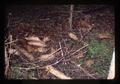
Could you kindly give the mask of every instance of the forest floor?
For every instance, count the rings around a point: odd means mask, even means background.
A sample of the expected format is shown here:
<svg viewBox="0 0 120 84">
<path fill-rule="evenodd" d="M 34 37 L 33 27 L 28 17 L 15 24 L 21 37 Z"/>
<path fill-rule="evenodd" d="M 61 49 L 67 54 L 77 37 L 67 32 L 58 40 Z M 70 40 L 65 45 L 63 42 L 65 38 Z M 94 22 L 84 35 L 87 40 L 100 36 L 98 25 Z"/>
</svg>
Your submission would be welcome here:
<svg viewBox="0 0 120 84">
<path fill-rule="evenodd" d="M 83 14 L 75 12 L 73 13 L 72 28 L 71 30 L 69 24 L 69 19 L 70 15 L 64 11 L 60 12 L 58 9 L 57 12 L 53 10 L 52 9 L 52 7 L 47 6 L 51 9 L 47 10 L 41 7 L 42 8 L 35 6 L 29 6 L 21 7 L 17 6 L 19 7 L 14 7 L 8 8 L 7 13 L 8 22 L 6 30 L 5 38 L 6 60 L 7 60 L 6 77 L 9 79 L 64 79 L 64 77 L 62 78 L 63 77 L 56 76 L 55 71 L 58 71 L 58 76 L 61 71 L 64 75 L 65 76 L 72 79 L 106 79 L 108 75 L 109 68 L 112 57 L 113 49 L 115 48 L 114 31 L 114 13 L 113 9 L 109 8 L 107 8 L 103 10 L 99 10 L 88 13 L 83 13 Z M 92 8 L 92 6 L 83 6 L 83 8 L 74 10 L 75 11 L 88 10 L 88 8 Z M 55 68 L 52 73 L 52 70 L 46 68 L 46 66 L 51 66 Z M 27 40 L 31 41 L 30 37 L 32 37 L 34 41 L 33 40 L 31 44 Z M 37 39 L 39 41 L 38 45 L 34 43 L 36 42 L 37 43 Z M 28 60 L 32 58 L 32 61 Z M 59 6 L 55 8 L 60 8 Z M 33 45 L 35 46 L 30 46 Z M 32 56 L 34 57 L 29 57 Z"/>
</svg>

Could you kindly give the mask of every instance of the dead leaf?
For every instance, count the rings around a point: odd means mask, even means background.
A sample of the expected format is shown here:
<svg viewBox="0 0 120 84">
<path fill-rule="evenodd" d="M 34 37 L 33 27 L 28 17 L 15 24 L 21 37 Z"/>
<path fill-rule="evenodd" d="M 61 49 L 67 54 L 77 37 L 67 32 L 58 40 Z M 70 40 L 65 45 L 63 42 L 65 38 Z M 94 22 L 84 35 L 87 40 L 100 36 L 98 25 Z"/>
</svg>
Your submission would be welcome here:
<svg viewBox="0 0 120 84">
<path fill-rule="evenodd" d="M 50 41 L 49 37 L 45 37 L 44 36 L 43 41 L 46 42 Z"/>
<path fill-rule="evenodd" d="M 78 60 L 80 58 L 82 58 L 84 57 L 84 54 L 81 50 L 77 56 Z"/>
<path fill-rule="evenodd" d="M 90 60 L 88 60 L 84 63 L 89 67 L 91 67 L 92 64 L 94 64 L 94 60 L 88 59 Z"/>
<path fill-rule="evenodd" d="M 39 57 L 39 60 L 44 61 L 46 61 L 54 59 L 54 55 L 50 54 L 44 54 L 46 55 L 41 55 L 43 56 Z"/>
<path fill-rule="evenodd" d="M 100 33 L 102 34 L 98 34 L 98 38 L 103 39 L 110 39 L 111 37 L 109 33 Z"/>
<path fill-rule="evenodd" d="M 79 25 L 81 28 L 90 28 L 91 27 L 90 23 L 86 22 L 88 21 L 80 20 Z"/>
<path fill-rule="evenodd" d="M 71 33 L 68 34 L 70 38 L 74 40 L 78 40 L 78 38 L 75 34 Z"/>
</svg>

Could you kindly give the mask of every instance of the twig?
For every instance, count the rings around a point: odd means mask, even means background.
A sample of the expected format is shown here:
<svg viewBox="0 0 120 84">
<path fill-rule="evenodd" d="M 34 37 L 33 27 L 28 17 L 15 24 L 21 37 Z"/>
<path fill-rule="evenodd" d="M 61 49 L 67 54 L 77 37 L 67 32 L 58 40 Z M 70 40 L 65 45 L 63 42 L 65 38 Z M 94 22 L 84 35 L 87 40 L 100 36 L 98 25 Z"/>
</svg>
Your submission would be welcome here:
<svg viewBox="0 0 120 84">
<path fill-rule="evenodd" d="M 86 70 L 80 66 L 77 66 L 78 65 L 74 62 L 72 61 L 70 61 L 78 67 L 86 74 L 92 78 L 95 79 L 97 79 L 93 76 Z"/>
<path fill-rule="evenodd" d="M 5 45 L 7 45 L 18 41 L 18 39 L 16 39 L 16 40 L 8 42 L 9 43 L 5 43 Z"/>
<path fill-rule="evenodd" d="M 27 70 L 36 69 L 38 67 L 29 67 L 31 68 L 27 67 L 29 68 L 21 67 L 10 67 L 13 68 L 23 69 Z"/>
<path fill-rule="evenodd" d="M 81 40 L 83 37 L 82 32 L 80 28 L 78 30 L 80 34 Z"/>
<path fill-rule="evenodd" d="M 10 55 L 12 54 L 8 54 L 7 56 L 7 50 L 5 46 L 5 74 L 6 76 L 9 68 L 9 63 Z M 12 39 L 12 35 L 9 35 L 9 40 L 11 43 Z M 10 44 L 10 48 L 11 50 L 11 46 Z"/>
<path fill-rule="evenodd" d="M 65 48 L 67 47 L 66 43 L 64 39 L 62 39 L 63 42 L 65 46 Z M 65 49 L 64 53 L 65 51 L 65 55 L 69 52 L 66 52 L 66 49 Z"/>
<path fill-rule="evenodd" d="M 61 56 L 64 57 L 63 50 L 62 49 L 61 42 L 59 42 L 59 44 L 61 51 Z"/>
<path fill-rule="evenodd" d="M 59 44 L 59 45 L 61 49 L 61 56 L 63 57 L 64 61 L 65 59 L 62 48 L 61 43 L 60 41 Z"/>
<path fill-rule="evenodd" d="M 69 61 L 73 58 L 76 58 L 76 55 L 72 57 L 65 60 L 63 61 Z M 87 52 L 86 50 L 84 53 L 83 51 L 83 54 Z"/>
<path fill-rule="evenodd" d="M 5 74 L 7 77 L 7 73 L 9 68 L 9 59 L 7 54 L 6 47 L 5 48 Z"/>
<path fill-rule="evenodd" d="M 84 48 L 88 46 L 88 44 L 85 45 L 77 50 L 70 55 L 73 55 L 75 54 Z"/>
<path fill-rule="evenodd" d="M 52 64 L 49 65 L 55 65 L 61 62 L 64 58 L 62 57 L 61 59 Z"/>
</svg>

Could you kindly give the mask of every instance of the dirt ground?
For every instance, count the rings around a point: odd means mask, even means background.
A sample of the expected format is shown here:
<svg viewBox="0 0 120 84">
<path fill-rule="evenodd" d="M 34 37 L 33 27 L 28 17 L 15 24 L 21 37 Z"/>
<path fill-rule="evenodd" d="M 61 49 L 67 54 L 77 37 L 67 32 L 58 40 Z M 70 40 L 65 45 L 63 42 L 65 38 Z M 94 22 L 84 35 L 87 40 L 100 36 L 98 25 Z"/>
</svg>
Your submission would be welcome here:
<svg viewBox="0 0 120 84">
<path fill-rule="evenodd" d="M 6 56 L 5 56 L 7 61 L 6 65 L 8 66 L 6 70 L 6 78 L 11 79 L 61 79 L 50 72 L 50 70 L 47 70 L 43 67 L 50 65 L 52 66 L 65 75 L 73 79 L 106 79 L 108 75 L 109 68 L 111 59 L 112 57 L 113 49 L 115 48 L 114 43 L 114 9 L 112 6 L 96 5 L 74 5 L 72 20 L 72 29 L 70 29 L 70 25 L 69 21 L 70 17 L 69 11 L 70 9 L 70 5 L 45 5 L 41 6 L 37 5 L 25 5 L 21 6 L 11 6 L 6 9 L 7 19 L 8 19 L 6 28 L 5 41 Z M 45 40 L 45 36 L 46 37 L 50 38 L 45 42 L 46 47 L 41 47 L 29 46 L 25 38 L 29 38 L 27 37 L 37 37 L 41 40 Z M 30 57 L 24 56 L 26 55 L 23 51 L 19 52 L 20 48 L 25 50 L 27 54 L 28 55 L 32 56 L 36 59 L 32 61 L 28 61 Z M 53 56 L 53 59 L 48 60 L 48 59 L 40 61 L 40 57 L 44 57 L 47 55 L 52 56 Z M 38 52 L 38 48 L 43 50 L 39 51 Z M 51 52 L 56 52 L 54 53 L 51 54 Z M 16 52 L 18 53 L 20 54 L 16 54 Z"/>
</svg>

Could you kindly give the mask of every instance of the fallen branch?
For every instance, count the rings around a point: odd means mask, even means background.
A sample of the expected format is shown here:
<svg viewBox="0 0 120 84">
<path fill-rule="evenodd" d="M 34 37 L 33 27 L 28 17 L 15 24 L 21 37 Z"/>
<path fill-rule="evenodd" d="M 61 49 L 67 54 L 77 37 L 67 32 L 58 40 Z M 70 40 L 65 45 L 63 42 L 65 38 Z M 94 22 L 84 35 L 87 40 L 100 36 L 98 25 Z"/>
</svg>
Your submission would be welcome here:
<svg viewBox="0 0 120 84">
<path fill-rule="evenodd" d="M 15 40 L 4 44 L 7 45 L 18 41 L 18 39 Z"/>
<path fill-rule="evenodd" d="M 6 76 L 9 68 L 9 59 L 7 54 L 6 47 L 5 48 L 5 74 Z"/>
<path fill-rule="evenodd" d="M 72 78 L 67 76 L 63 73 L 58 70 L 52 66 L 46 66 L 46 70 L 48 71 L 52 74 L 61 79 L 72 79 Z"/>
<path fill-rule="evenodd" d="M 19 51 L 26 57 L 29 59 L 27 60 L 34 61 L 34 57 L 24 49 L 19 47 L 15 45 L 13 47 L 17 49 Z"/>
</svg>

